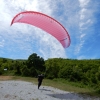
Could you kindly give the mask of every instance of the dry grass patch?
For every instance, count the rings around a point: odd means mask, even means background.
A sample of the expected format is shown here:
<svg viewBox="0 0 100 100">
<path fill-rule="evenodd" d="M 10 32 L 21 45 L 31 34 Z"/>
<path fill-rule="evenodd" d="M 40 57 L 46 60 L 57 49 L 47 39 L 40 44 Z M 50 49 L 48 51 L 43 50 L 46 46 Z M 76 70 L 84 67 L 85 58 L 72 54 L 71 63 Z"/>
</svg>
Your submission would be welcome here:
<svg viewBox="0 0 100 100">
<path fill-rule="evenodd" d="M 0 81 L 11 80 L 13 77 L 14 76 L 0 76 Z"/>
</svg>

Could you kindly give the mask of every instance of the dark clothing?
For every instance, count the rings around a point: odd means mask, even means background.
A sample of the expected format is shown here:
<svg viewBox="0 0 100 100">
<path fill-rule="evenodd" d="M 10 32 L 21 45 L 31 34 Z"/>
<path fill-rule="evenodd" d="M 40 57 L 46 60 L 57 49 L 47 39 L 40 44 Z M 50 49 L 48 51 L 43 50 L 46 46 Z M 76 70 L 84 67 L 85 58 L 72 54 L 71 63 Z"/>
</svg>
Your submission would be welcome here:
<svg viewBox="0 0 100 100">
<path fill-rule="evenodd" d="M 38 75 L 38 90 L 41 85 L 42 83 L 43 78 L 44 80 L 44 75 Z"/>
</svg>

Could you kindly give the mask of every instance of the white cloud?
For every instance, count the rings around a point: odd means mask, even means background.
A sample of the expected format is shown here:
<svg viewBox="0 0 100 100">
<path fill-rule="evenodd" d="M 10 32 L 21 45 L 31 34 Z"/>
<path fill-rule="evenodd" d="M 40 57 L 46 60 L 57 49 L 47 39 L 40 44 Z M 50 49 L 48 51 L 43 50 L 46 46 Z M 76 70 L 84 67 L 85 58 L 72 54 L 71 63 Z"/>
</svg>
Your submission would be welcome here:
<svg viewBox="0 0 100 100">
<path fill-rule="evenodd" d="M 85 16 L 85 12 L 88 10 L 84 8 L 82 8 L 80 12 L 80 20 L 85 20 L 83 19 L 87 16 Z"/>
<path fill-rule="evenodd" d="M 80 22 L 79 26 L 81 30 L 85 30 L 94 22 L 90 19 L 86 20 L 86 22 L 81 21 L 83 22 Z"/>
<path fill-rule="evenodd" d="M 80 39 L 80 43 L 77 44 L 79 45 L 77 45 L 75 50 L 75 54 L 76 56 L 79 52 L 80 53 L 81 48 L 82 48 L 84 43 L 84 39 Z"/>
<path fill-rule="evenodd" d="M 79 54 L 80 53 L 85 42 L 87 38 L 87 36 L 91 35 L 91 33 L 86 34 L 88 33 L 86 33 L 87 29 L 89 29 L 89 28 L 93 23 L 94 19 L 93 21 L 93 16 L 94 10 L 88 7 L 90 7 L 90 0 L 79 0 L 80 5 L 79 3 L 80 6 L 79 17 L 80 15 L 79 19 L 80 17 L 79 22 L 79 34 L 77 40 L 78 38 L 77 45 L 75 50 L 75 54 Z"/>
<path fill-rule="evenodd" d="M 3 47 L 4 47 L 4 40 L 0 39 L 0 48 Z"/>
<path fill-rule="evenodd" d="M 81 34 L 80 38 L 82 38 L 87 34 Z"/>
<path fill-rule="evenodd" d="M 90 1 L 91 0 L 79 0 L 80 4 L 80 7 L 84 7 L 87 6 Z"/>
</svg>

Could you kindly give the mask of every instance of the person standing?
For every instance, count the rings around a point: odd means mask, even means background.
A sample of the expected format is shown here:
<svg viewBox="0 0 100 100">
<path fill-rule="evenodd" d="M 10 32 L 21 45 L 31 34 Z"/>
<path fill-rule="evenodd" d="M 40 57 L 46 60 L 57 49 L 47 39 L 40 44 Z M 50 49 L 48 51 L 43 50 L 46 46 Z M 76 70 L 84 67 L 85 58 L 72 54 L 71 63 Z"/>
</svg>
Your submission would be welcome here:
<svg viewBox="0 0 100 100">
<path fill-rule="evenodd" d="M 42 74 L 40 75 L 38 75 L 38 90 L 41 85 L 44 78 L 44 75 Z"/>
</svg>

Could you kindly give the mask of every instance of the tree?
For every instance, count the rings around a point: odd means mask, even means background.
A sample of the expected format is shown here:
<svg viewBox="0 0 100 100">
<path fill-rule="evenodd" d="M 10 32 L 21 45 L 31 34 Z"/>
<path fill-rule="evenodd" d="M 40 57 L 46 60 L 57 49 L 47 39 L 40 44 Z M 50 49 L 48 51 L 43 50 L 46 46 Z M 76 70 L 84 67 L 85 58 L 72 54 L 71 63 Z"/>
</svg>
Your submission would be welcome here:
<svg viewBox="0 0 100 100">
<path fill-rule="evenodd" d="M 0 66 L 0 74 L 1 76 L 4 72 L 4 71 Z"/>
<path fill-rule="evenodd" d="M 26 65 L 24 65 L 22 69 L 22 76 L 30 76 L 30 72 Z"/>
<path fill-rule="evenodd" d="M 46 70 L 46 77 L 50 79 L 57 78 L 58 78 L 59 68 L 59 66 L 55 59 L 50 60 L 52 59 L 49 59 L 49 60 L 45 62 Z"/>
<path fill-rule="evenodd" d="M 17 61 L 16 60 L 15 66 L 16 70 L 15 74 L 20 75 L 21 75 L 21 69 L 20 71 L 21 63 Z"/>
<path fill-rule="evenodd" d="M 27 66 L 30 70 L 33 66 L 35 68 L 32 68 L 38 71 L 36 72 L 40 71 L 41 72 L 45 71 L 45 66 L 44 65 L 45 63 L 43 58 L 39 56 L 35 53 L 34 53 L 30 55 L 27 61 Z"/>
</svg>

